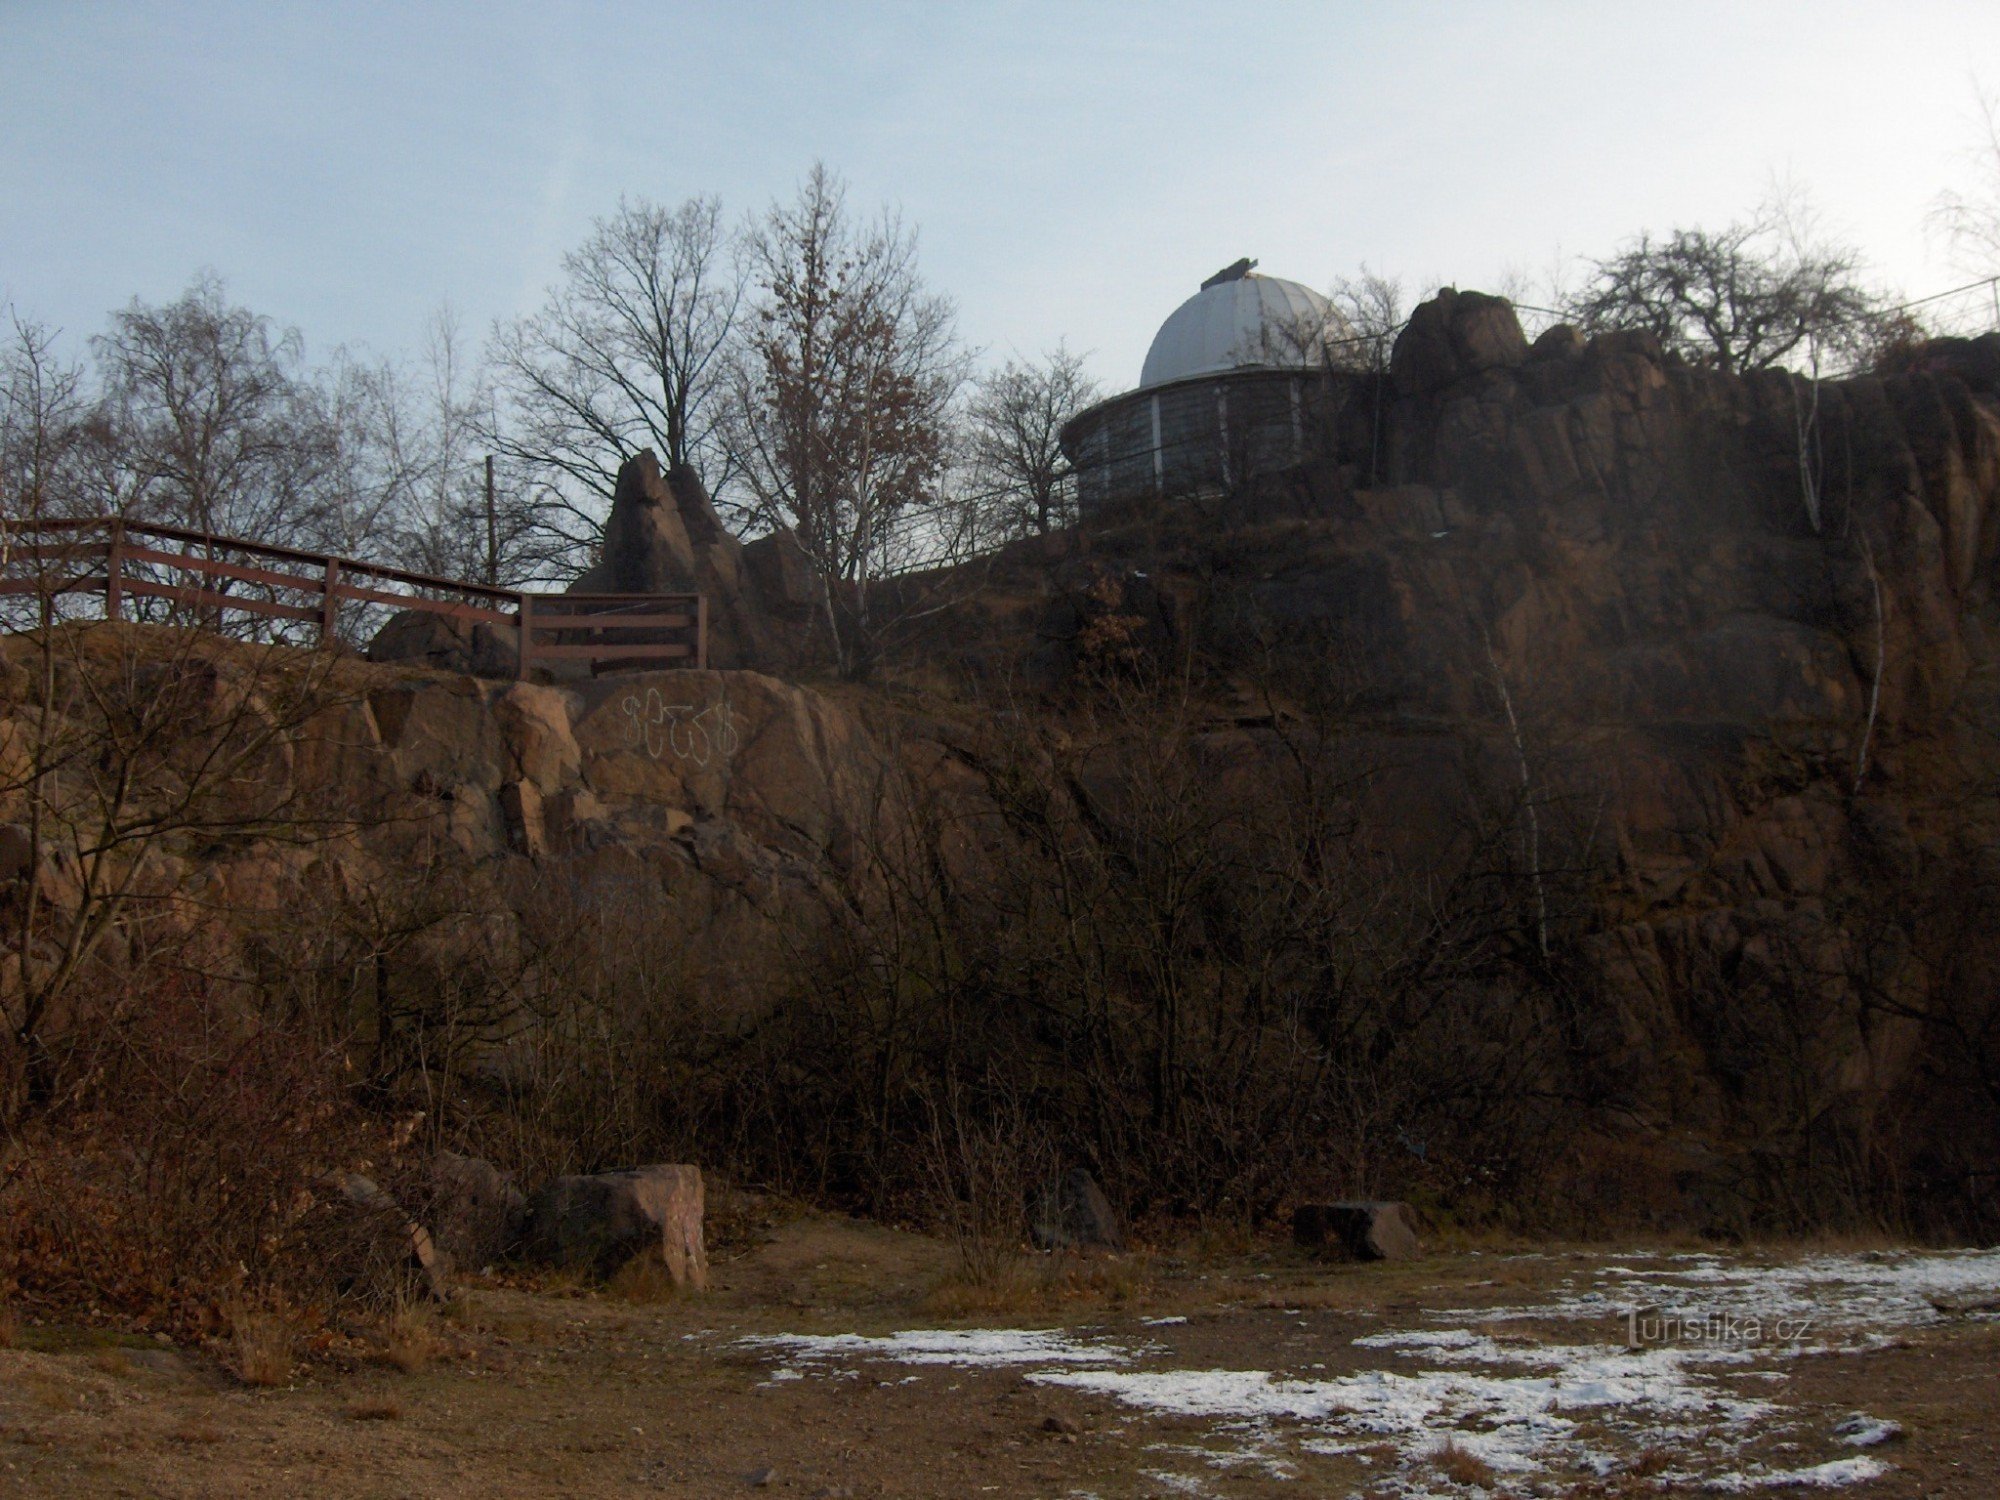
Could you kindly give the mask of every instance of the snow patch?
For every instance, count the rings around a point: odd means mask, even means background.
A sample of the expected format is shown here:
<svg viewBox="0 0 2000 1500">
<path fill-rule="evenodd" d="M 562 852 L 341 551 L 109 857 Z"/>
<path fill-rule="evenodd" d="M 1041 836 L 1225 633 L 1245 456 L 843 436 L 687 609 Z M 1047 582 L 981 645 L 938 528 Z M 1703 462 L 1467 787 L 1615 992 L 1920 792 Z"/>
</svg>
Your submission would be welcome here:
<svg viewBox="0 0 2000 1500">
<path fill-rule="evenodd" d="M 1839 1488 L 1879 1478 L 1890 1470 L 1887 1465 L 1873 1458 L 1863 1456 L 1832 1461 L 1808 1468 L 1747 1474 L 1732 1474 L 1709 1480 L 1706 1487 L 1713 1491 L 1742 1492 L 1758 1489 L 1791 1488 Z"/>
<path fill-rule="evenodd" d="M 743 1346 L 784 1350 L 800 1360 L 813 1361 L 847 1358 L 874 1358 L 910 1364 L 973 1367 L 999 1367 L 1028 1364 L 1051 1365 L 1091 1365 L 1125 1363 L 1134 1356 L 1131 1350 L 1077 1337 L 1062 1330 L 910 1330 L 877 1337 L 855 1334 L 750 1336 L 739 1341 Z"/>
<path fill-rule="evenodd" d="M 1873 1418 L 1857 1411 L 1835 1426 L 1834 1433 L 1846 1444 L 1858 1447 L 1873 1447 L 1903 1437 L 1903 1427 L 1894 1421 Z"/>
<path fill-rule="evenodd" d="M 1513 1307 L 1443 1309 L 1430 1314 L 1441 1321 L 1489 1324 L 1530 1319 L 1611 1319 L 1635 1308 L 1655 1309 L 1666 1317 L 1697 1322 L 1719 1313 L 1757 1319 L 1766 1329 L 1803 1326 L 1814 1340 L 1838 1339 L 1836 1346 L 1877 1343 L 1887 1330 L 1935 1325 L 1948 1315 L 1935 1306 L 2000 1294 L 2000 1248 L 1953 1252 L 1879 1252 L 1816 1256 L 1784 1264 L 1756 1265 L 1705 1254 L 1684 1254 L 1643 1270 L 1626 1263 L 1639 1259 L 1629 1253 L 1595 1270 L 1593 1287 L 1546 1303 Z"/>
</svg>

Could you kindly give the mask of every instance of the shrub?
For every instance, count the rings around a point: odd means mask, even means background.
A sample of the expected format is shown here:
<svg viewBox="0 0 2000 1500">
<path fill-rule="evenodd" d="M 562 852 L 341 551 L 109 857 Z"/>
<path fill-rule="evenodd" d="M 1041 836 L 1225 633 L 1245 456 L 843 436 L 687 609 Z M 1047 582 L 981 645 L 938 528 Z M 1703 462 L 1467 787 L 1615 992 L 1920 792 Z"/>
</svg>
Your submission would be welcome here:
<svg viewBox="0 0 2000 1500">
<path fill-rule="evenodd" d="M 349 1099 L 339 1051 L 311 1028 L 258 1014 L 252 999 L 191 974 L 167 971 L 122 972 L 105 967 L 90 990 L 56 1066 L 57 1104 L 20 1128 L 0 1183 L 0 1272 L 35 1301 L 205 1333 L 224 1321 L 223 1305 L 278 1298 L 300 1307 L 322 1305 L 366 1270 L 356 1216 L 331 1184 L 358 1162 L 381 1153 L 385 1135 Z"/>
<path fill-rule="evenodd" d="M 239 1380 L 248 1385 L 264 1387 L 280 1386 L 291 1378 L 295 1345 L 293 1324 L 281 1310 L 236 1303 L 223 1310 L 229 1330 L 229 1367 Z"/>
<path fill-rule="evenodd" d="M 384 1361 L 406 1374 L 423 1370 L 442 1352 L 444 1345 L 434 1314 L 428 1307 L 409 1301 L 401 1301 L 383 1322 L 381 1354 Z"/>
</svg>

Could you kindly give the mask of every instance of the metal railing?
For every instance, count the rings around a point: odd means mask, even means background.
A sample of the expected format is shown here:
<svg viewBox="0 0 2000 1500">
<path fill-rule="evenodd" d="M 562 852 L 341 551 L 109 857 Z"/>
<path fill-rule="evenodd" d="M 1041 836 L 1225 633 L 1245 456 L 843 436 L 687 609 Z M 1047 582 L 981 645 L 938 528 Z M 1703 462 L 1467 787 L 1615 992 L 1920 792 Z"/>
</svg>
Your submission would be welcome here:
<svg viewBox="0 0 2000 1500">
<path fill-rule="evenodd" d="M 525 681 L 538 664 L 586 664 L 593 673 L 707 665 L 707 599 L 699 594 L 541 594 L 443 578 L 347 558 L 113 516 L 80 520 L 0 521 L 0 596 L 100 594 L 106 619 L 121 619 L 129 600 L 159 600 L 196 611 L 197 623 L 214 625 L 225 611 L 315 626 L 318 645 L 335 645 L 342 603 L 420 611 L 456 621 L 510 628 L 517 636 L 517 676 Z"/>
</svg>

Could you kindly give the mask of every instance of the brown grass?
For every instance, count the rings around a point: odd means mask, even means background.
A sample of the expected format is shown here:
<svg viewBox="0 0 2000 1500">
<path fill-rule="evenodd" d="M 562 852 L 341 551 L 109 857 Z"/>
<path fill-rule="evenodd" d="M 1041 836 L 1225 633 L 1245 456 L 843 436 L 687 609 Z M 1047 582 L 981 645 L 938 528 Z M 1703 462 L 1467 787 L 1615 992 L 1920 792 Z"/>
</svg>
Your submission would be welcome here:
<svg viewBox="0 0 2000 1500">
<path fill-rule="evenodd" d="M 225 1311 L 231 1329 L 229 1367 L 239 1380 L 248 1385 L 268 1387 L 284 1384 L 291 1376 L 293 1365 L 293 1333 L 288 1321 L 277 1311 L 239 1306 Z"/>
<path fill-rule="evenodd" d="M 1636 1477 L 1647 1478 L 1663 1473 L 1672 1466 L 1674 1459 L 1672 1450 L 1662 1447 L 1649 1447 L 1642 1450 L 1630 1460 L 1625 1471 Z"/>
<path fill-rule="evenodd" d="M 19 1342 L 21 1325 L 19 1315 L 10 1302 L 4 1298 L 0 1298 L 0 1349 L 14 1348 Z"/>
<path fill-rule="evenodd" d="M 383 1322 L 381 1356 L 386 1363 L 407 1374 L 425 1369 L 445 1348 L 435 1315 L 427 1306 L 406 1302 L 399 1305 Z"/>
<path fill-rule="evenodd" d="M 663 1260 L 654 1254 L 640 1254 L 631 1258 L 614 1273 L 606 1286 L 611 1295 L 626 1302 L 642 1305 L 657 1305 L 673 1301 L 680 1292 Z"/>
<path fill-rule="evenodd" d="M 224 1441 L 224 1433 L 211 1422 L 204 1420 L 190 1420 L 182 1424 L 169 1434 L 170 1441 L 186 1445 L 209 1445 Z"/>
<path fill-rule="evenodd" d="M 1119 1307 L 1145 1299 L 1153 1287 L 1151 1260 L 1143 1254 L 1095 1257 L 1054 1256 L 1038 1260 L 1017 1258 L 976 1277 L 961 1268 L 946 1275 L 931 1288 L 922 1302 L 926 1312 L 942 1317 L 1014 1315 L 1034 1314 L 1077 1303 Z"/>
<path fill-rule="evenodd" d="M 1444 1478 L 1455 1484 L 1486 1488 L 1492 1486 L 1496 1476 L 1490 1464 L 1449 1438 L 1432 1452 L 1429 1460 Z"/>
<path fill-rule="evenodd" d="M 403 1406 L 393 1399 L 379 1398 L 359 1402 L 347 1408 L 346 1415 L 352 1421 L 387 1421 L 400 1420 L 403 1415 Z"/>
<path fill-rule="evenodd" d="M 24 1387 L 38 1406 L 45 1410 L 56 1412 L 73 1411 L 82 1404 L 77 1391 L 72 1385 L 45 1375 L 36 1374 L 28 1377 L 24 1383 Z"/>
</svg>

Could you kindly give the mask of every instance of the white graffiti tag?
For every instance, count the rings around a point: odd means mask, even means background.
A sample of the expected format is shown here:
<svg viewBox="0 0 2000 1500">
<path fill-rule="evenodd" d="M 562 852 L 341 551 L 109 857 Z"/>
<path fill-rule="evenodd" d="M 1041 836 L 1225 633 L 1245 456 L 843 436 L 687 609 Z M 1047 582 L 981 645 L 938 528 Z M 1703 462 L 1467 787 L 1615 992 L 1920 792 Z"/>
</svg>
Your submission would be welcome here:
<svg viewBox="0 0 2000 1500">
<path fill-rule="evenodd" d="M 726 701 L 702 707 L 666 704 L 657 688 L 647 688 L 643 699 L 636 693 L 625 698 L 620 706 L 628 721 L 627 742 L 657 760 L 669 749 L 676 757 L 706 767 L 716 756 L 725 761 L 738 749 L 739 738 L 730 707 Z"/>
</svg>

